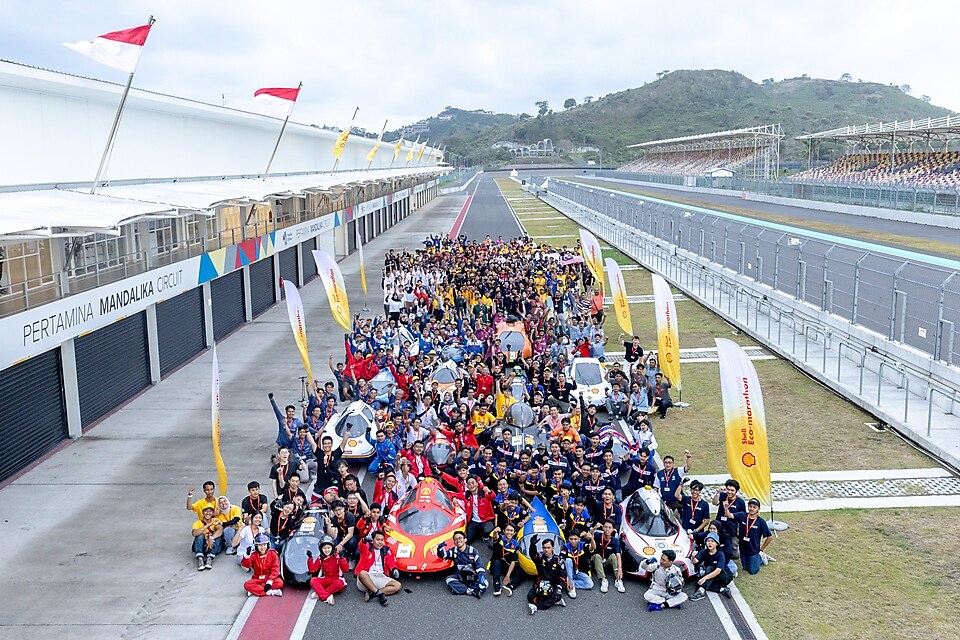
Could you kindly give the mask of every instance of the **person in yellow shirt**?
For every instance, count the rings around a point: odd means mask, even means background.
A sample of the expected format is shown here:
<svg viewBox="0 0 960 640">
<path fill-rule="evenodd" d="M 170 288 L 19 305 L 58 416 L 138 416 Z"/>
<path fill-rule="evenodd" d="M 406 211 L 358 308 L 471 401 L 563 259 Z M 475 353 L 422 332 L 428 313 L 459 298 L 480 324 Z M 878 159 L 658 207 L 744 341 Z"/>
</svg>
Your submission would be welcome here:
<svg viewBox="0 0 960 640">
<path fill-rule="evenodd" d="M 471 416 L 471 421 L 474 427 L 474 433 L 477 438 L 479 444 L 484 445 L 489 441 L 490 435 L 489 428 L 498 421 L 493 414 L 489 412 L 485 404 L 478 402 L 475 406 L 474 410 Z"/>
<path fill-rule="evenodd" d="M 233 538 L 240 529 L 242 522 L 242 513 L 239 505 L 232 505 L 226 496 L 220 496 L 217 500 L 218 507 L 216 513 L 217 520 L 220 520 L 224 527 L 223 540 L 227 555 L 231 555 L 237 552 L 232 545 Z"/>
<path fill-rule="evenodd" d="M 192 530 L 193 541 L 192 550 L 196 557 L 198 572 L 207 569 L 212 569 L 214 557 L 223 550 L 223 527 L 221 521 L 215 517 L 215 509 L 211 507 L 204 507 L 201 511 L 199 518 L 193 525 Z"/>
<path fill-rule="evenodd" d="M 202 486 L 204 493 L 204 498 L 195 502 L 192 500 L 195 490 L 193 487 L 189 488 L 186 501 L 186 510 L 190 510 L 194 512 L 199 520 L 205 508 L 212 508 L 216 514 L 218 507 L 215 490 L 215 483 L 212 481 L 205 481 Z"/>
</svg>

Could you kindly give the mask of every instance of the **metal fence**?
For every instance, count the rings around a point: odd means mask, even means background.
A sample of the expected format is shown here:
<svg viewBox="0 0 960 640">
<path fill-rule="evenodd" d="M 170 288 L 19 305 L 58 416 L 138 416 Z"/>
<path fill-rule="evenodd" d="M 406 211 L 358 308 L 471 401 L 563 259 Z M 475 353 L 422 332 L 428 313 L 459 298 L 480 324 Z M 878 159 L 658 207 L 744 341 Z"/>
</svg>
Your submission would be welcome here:
<svg viewBox="0 0 960 640">
<path fill-rule="evenodd" d="M 840 239 L 832 243 L 767 228 L 761 223 L 750 223 L 697 212 L 680 204 L 673 205 L 645 200 L 635 196 L 563 181 L 550 181 L 552 192 L 617 220 L 627 228 L 637 229 L 789 295 L 822 311 L 833 314 L 872 331 L 889 340 L 910 346 L 951 365 L 960 365 L 960 344 L 957 324 L 960 320 L 960 279 L 957 272 L 918 261 L 911 261 L 845 246 Z"/>
<path fill-rule="evenodd" d="M 707 176 L 688 176 L 636 173 L 616 171 L 597 171 L 596 176 L 657 184 L 731 190 L 772 196 L 825 202 L 950 215 L 960 215 L 960 190 L 941 191 L 900 186 L 871 186 L 844 184 L 814 183 L 801 183 L 784 180 L 749 180 L 738 178 L 715 178 Z"/>
</svg>

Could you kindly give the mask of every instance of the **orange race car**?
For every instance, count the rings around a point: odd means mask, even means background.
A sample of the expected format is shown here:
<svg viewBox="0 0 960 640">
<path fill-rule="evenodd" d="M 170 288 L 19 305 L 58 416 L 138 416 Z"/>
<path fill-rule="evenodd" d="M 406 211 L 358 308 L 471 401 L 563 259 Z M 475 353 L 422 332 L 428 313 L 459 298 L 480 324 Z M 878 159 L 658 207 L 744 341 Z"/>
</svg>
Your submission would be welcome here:
<svg viewBox="0 0 960 640">
<path fill-rule="evenodd" d="M 528 358 L 532 357 L 532 344 L 528 336 L 524 323 L 520 321 L 513 322 L 500 322 L 497 326 L 495 336 L 496 349 L 507 356 L 508 364 L 516 361 L 518 357 Z"/>
<path fill-rule="evenodd" d="M 415 574 L 437 572 L 450 568 L 453 562 L 440 559 L 434 551 L 441 542 L 450 541 L 456 531 L 465 531 L 466 519 L 463 510 L 450 498 L 437 480 L 428 477 L 422 480 L 403 497 L 392 509 L 389 516 L 386 543 L 394 555 L 398 568 L 402 571 Z"/>
</svg>

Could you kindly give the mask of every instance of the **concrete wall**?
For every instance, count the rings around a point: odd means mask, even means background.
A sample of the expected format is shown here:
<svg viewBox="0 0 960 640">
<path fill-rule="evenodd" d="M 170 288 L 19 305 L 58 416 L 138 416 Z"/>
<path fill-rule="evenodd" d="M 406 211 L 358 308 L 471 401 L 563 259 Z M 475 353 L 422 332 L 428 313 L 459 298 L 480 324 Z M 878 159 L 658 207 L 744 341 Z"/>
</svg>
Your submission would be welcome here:
<svg viewBox="0 0 960 640">
<path fill-rule="evenodd" d="M 122 93 L 120 85 L 0 61 L 0 120 L 3 124 L 4 153 L 0 155 L 0 186 L 92 181 Z M 106 177 L 113 180 L 257 174 L 264 170 L 283 120 L 132 88 L 126 106 Z M 335 162 L 331 151 L 338 134 L 290 121 L 270 173 L 329 171 Z M 351 135 L 338 169 L 366 169 L 366 156 L 376 141 Z M 382 144 L 372 168 L 388 168 L 393 157 L 393 146 Z M 431 149 L 426 148 L 421 165 L 428 165 Z M 397 163 L 405 163 L 405 148 Z"/>
</svg>

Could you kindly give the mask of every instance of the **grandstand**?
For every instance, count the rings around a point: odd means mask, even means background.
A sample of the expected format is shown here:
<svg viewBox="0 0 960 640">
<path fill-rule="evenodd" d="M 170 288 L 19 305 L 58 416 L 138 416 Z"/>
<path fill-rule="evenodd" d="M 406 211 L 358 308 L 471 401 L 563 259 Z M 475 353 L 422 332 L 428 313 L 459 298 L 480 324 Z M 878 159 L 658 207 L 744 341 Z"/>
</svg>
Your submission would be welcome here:
<svg viewBox="0 0 960 640">
<path fill-rule="evenodd" d="M 774 178 L 779 170 L 780 142 L 784 136 L 780 124 L 761 126 L 639 143 L 628 147 L 642 151 L 642 157 L 618 169 L 626 172 L 694 176 L 703 176 L 728 171 L 746 178 Z"/>
<path fill-rule="evenodd" d="M 945 117 L 848 126 L 817 133 L 801 135 L 796 139 L 807 144 L 810 158 L 816 145 L 823 143 L 840 143 L 846 145 L 847 153 L 831 165 L 824 167 L 812 167 L 789 178 L 793 182 L 886 186 L 936 190 L 955 190 L 960 188 L 960 116 Z M 956 149 L 950 151 L 951 141 Z"/>
</svg>

